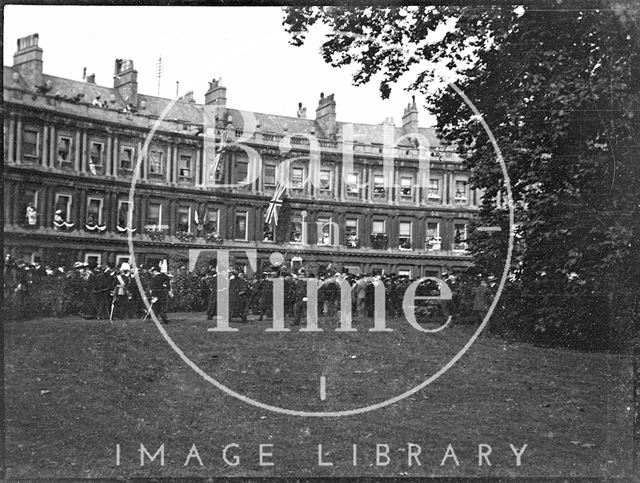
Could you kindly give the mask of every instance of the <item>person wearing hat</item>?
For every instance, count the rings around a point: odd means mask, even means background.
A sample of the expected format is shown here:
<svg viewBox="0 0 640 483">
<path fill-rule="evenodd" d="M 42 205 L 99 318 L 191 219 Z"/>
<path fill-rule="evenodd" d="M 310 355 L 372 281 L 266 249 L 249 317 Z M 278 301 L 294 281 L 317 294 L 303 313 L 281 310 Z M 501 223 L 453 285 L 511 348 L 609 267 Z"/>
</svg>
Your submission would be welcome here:
<svg viewBox="0 0 640 483">
<path fill-rule="evenodd" d="M 240 318 L 243 322 L 247 322 L 247 300 L 248 284 L 242 271 L 235 269 L 230 269 L 229 292 L 229 305 L 231 313 L 230 318 Z"/>
<path fill-rule="evenodd" d="M 207 311 L 206 312 L 207 316 L 207 320 L 212 320 L 217 314 L 217 282 L 218 278 L 216 270 L 214 267 L 210 267 L 207 272 L 205 279 L 205 283 L 208 289 Z"/>
<path fill-rule="evenodd" d="M 94 274 L 91 280 L 90 286 L 93 293 L 93 298 L 95 305 L 95 318 L 101 320 L 109 317 L 109 281 L 102 266 L 98 265 L 94 270 Z"/>
<path fill-rule="evenodd" d="M 164 325 L 169 323 L 167 316 L 169 294 L 171 290 L 171 280 L 167 273 L 165 273 L 157 266 L 152 266 L 152 276 L 150 283 L 151 298 L 156 300 L 153 304 L 153 308 L 157 316 Z"/>
<path fill-rule="evenodd" d="M 301 322 L 302 316 L 306 313 L 307 299 L 306 269 L 301 268 L 298 273 L 297 277 L 295 277 L 294 288 L 295 297 L 294 310 L 294 321 L 291 325 L 299 326 Z"/>
<path fill-rule="evenodd" d="M 131 285 L 130 266 L 127 262 L 123 262 L 119 271 L 116 272 L 114 278 L 115 285 L 113 289 L 113 302 L 114 306 L 113 313 L 115 318 L 127 318 L 131 317 L 132 294 L 131 289 Z"/>
</svg>

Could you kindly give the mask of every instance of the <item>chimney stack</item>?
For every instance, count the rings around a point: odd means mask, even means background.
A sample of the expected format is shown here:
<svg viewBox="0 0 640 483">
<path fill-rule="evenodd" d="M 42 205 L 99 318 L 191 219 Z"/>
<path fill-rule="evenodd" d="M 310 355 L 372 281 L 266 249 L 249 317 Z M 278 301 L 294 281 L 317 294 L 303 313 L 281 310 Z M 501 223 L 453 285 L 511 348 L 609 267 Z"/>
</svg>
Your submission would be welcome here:
<svg viewBox="0 0 640 483">
<path fill-rule="evenodd" d="M 114 73 L 114 88 L 117 89 L 121 97 L 130 105 L 137 106 L 138 85 L 137 80 L 137 75 L 138 73 L 134 68 L 132 60 L 124 59 L 116 59 Z"/>
<path fill-rule="evenodd" d="M 43 85 L 43 50 L 38 45 L 39 35 L 37 33 L 18 39 L 17 44 L 17 50 L 14 56 L 14 61 L 13 66 L 21 75 L 28 85 L 34 87 Z"/>
<path fill-rule="evenodd" d="M 336 112 L 336 103 L 334 99 L 334 93 L 326 97 L 325 98 L 324 93 L 320 93 L 320 98 L 316 112 L 316 121 L 320 126 L 326 136 L 332 136 L 337 133 Z"/>
<path fill-rule="evenodd" d="M 93 73 L 91 74 L 86 76 L 86 82 L 90 84 L 95 84 L 95 73 Z"/>
<path fill-rule="evenodd" d="M 418 112 L 415 100 L 415 96 L 412 96 L 412 102 L 408 104 L 404 111 L 402 119 L 402 124 L 404 134 L 415 133 L 418 131 Z"/>
<path fill-rule="evenodd" d="M 226 107 L 226 87 L 221 86 L 221 78 L 217 79 L 213 79 L 209 84 L 209 88 L 205 94 L 205 104 L 210 105 L 212 104 L 221 106 Z"/>
</svg>

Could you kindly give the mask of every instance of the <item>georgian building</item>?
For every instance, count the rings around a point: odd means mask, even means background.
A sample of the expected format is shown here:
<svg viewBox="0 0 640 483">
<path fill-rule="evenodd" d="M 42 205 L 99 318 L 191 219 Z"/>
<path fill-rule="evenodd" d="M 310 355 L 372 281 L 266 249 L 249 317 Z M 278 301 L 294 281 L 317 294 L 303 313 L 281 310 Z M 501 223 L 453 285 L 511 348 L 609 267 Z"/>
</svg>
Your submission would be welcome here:
<svg viewBox="0 0 640 483">
<path fill-rule="evenodd" d="M 350 124 L 337 121 L 335 97 L 321 94 L 314 120 L 306 117 L 306 108 L 291 109 L 295 116 L 243 112 L 226 106 L 226 88 L 214 80 L 209 85 L 204 104 L 197 104 L 190 93 L 175 101 L 138 93 L 136 71 L 131 60 L 116 60 L 112 88 L 98 85 L 93 74 L 80 81 L 43 74 L 43 53 L 36 34 L 20 39 L 12 67 L 4 66 L 4 224 L 5 252 L 27 260 L 69 265 L 78 260 L 117 264 L 129 258 L 128 236 L 131 231 L 137 263 L 155 263 L 174 254 L 186 254 L 189 248 L 239 250 L 235 261 L 242 264 L 244 248 L 256 249 L 261 270 L 275 250 L 284 254 L 287 264 L 292 261 L 320 268 L 330 263 L 353 273 L 397 272 L 415 276 L 433 275 L 469 264 L 465 241 L 468 220 L 477 212 L 481 194 L 467 186 L 468 174 L 453 149 L 440 143 L 432 129 L 418 127 L 416 102 L 408 104 L 399 127 L 388 118 L 383 124 Z M 265 213 L 284 169 L 287 184 L 278 224 L 265 224 Z M 213 158 L 205 136 L 215 137 L 221 158 L 214 177 L 206 161 Z M 215 129 L 207 129 L 206 112 L 212 106 L 217 110 Z M 256 152 L 260 163 L 250 162 L 251 154 Z M 132 219 L 127 218 L 131 198 L 133 202 Z"/>
</svg>

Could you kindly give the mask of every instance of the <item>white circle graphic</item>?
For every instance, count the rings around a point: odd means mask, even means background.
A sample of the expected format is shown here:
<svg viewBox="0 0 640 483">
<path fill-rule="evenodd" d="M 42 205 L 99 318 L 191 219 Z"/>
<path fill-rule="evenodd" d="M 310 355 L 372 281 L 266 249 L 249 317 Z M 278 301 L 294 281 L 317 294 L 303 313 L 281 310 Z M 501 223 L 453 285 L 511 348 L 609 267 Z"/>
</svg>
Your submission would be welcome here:
<svg viewBox="0 0 640 483">
<path fill-rule="evenodd" d="M 221 383 L 198 367 L 174 342 L 157 318 L 145 293 L 138 273 L 133 246 L 133 235 L 130 230 L 127 237 L 131 263 L 134 269 L 135 279 L 145 304 L 156 327 L 172 349 L 187 365 L 204 379 L 228 395 L 253 406 L 277 413 L 294 416 L 307 417 L 336 417 L 357 415 L 383 408 L 398 402 L 416 393 L 435 381 L 444 374 L 462 357 L 475 341 L 486 326 L 499 300 L 506 282 L 512 257 L 514 236 L 514 210 L 510 180 L 504 160 L 496 140 L 486 122 L 476 107 L 457 85 L 451 83 L 447 85 L 457 93 L 474 113 L 474 118 L 480 122 L 491 142 L 501 168 L 505 183 L 509 213 L 509 234 L 507 254 L 503 271 L 497 291 L 489 308 L 482 322 L 460 351 L 435 373 L 420 384 L 396 396 L 377 403 L 352 409 L 337 411 L 309 411 L 290 409 L 264 403 L 239 393 Z M 135 188 L 140 170 L 140 166 L 151 140 L 159 126 L 173 106 L 177 102 L 173 100 L 167 106 L 154 124 L 137 159 L 129 193 L 129 203 L 128 226 L 131 226 Z"/>
</svg>

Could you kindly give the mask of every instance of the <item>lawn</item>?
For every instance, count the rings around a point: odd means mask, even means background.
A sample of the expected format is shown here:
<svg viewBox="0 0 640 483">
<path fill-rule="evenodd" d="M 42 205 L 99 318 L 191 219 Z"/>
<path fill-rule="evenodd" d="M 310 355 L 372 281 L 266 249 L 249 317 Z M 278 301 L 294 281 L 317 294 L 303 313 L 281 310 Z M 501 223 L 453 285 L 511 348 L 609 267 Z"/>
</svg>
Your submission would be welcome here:
<svg viewBox="0 0 640 483">
<path fill-rule="evenodd" d="M 495 476 L 631 478 L 632 427 L 630 359 L 619 355 L 543 348 L 496 338 L 480 338 L 449 371 L 418 393 L 382 409 L 352 416 L 325 418 L 292 416 L 257 408 L 221 392 L 186 365 L 167 343 L 153 323 L 138 321 L 87 321 L 73 317 L 5 323 L 5 462 L 7 478 L 97 478 L 207 476 Z M 413 387 L 437 371 L 461 349 L 473 331 L 469 326 L 456 325 L 436 334 L 419 333 L 402 320 L 387 322 L 394 332 L 370 333 L 371 321 L 355 320 L 356 333 L 338 333 L 336 319 L 321 319 L 322 333 L 268 333 L 269 321 L 231 324 L 239 329 L 238 333 L 215 333 L 206 330 L 214 325 L 201 314 L 172 314 L 173 322 L 165 328 L 182 352 L 214 379 L 239 393 L 266 404 L 302 411 L 343 411 L 384 401 Z M 152 454 L 164 443 L 164 467 L 158 459 L 140 466 L 140 444 Z M 518 451 L 526 444 L 519 467 L 511 445 Z M 478 465 L 478 449 L 490 455 Z M 320 390 L 322 376 L 326 380 L 324 399 Z M 120 445 L 120 464 L 116 464 L 116 445 Z M 318 444 L 322 445 L 322 466 L 318 460 Z"/>
</svg>

